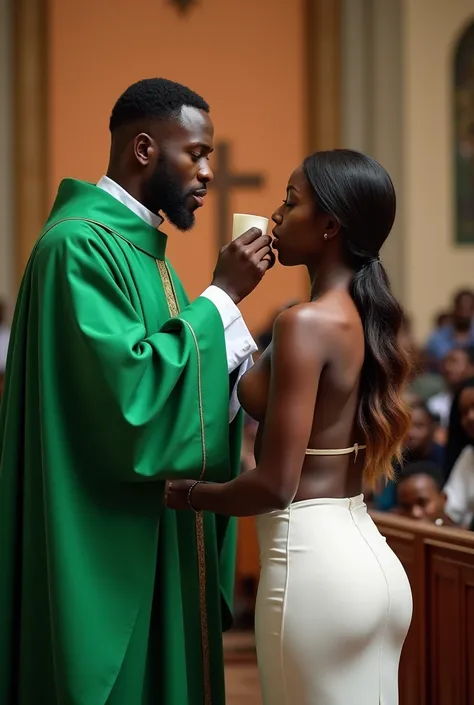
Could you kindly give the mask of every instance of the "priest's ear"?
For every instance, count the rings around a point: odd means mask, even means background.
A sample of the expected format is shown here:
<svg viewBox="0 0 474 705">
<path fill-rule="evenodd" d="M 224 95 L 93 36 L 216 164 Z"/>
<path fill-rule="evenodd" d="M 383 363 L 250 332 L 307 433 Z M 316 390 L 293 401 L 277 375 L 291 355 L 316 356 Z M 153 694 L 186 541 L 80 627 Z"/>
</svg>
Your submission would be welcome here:
<svg viewBox="0 0 474 705">
<path fill-rule="evenodd" d="M 134 153 L 135 157 L 140 164 L 145 167 L 156 161 L 158 157 L 158 146 L 155 140 L 151 136 L 146 133 L 139 133 L 134 140 Z"/>
</svg>

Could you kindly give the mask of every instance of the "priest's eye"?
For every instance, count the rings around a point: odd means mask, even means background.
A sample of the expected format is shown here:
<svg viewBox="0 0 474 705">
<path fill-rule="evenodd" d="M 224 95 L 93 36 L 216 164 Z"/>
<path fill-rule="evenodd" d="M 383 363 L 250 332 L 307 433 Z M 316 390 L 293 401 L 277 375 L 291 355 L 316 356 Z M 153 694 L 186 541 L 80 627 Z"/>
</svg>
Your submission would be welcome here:
<svg viewBox="0 0 474 705">
<path fill-rule="evenodd" d="M 192 161 L 196 163 L 202 159 L 206 159 L 209 163 L 210 159 L 210 155 L 205 153 L 200 152 L 200 153 L 191 152 L 190 155 L 192 159 Z"/>
</svg>

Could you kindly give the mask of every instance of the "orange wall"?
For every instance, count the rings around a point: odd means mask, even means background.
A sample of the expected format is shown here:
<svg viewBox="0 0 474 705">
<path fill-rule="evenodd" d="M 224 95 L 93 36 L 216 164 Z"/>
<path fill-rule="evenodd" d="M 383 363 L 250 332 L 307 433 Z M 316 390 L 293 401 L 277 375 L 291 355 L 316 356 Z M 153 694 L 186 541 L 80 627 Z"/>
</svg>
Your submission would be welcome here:
<svg viewBox="0 0 474 705">
<path fill-rule="evenodd" d="M 50 193 L 52 201 L 61 177 L 70 176 L 95 181 L 105 172 L 109 147 L 108 118 L 115 100 L 130 83 L 144 77 L 163 76 L 186 84 L 203 95 L 210 104 L 217 138 L 232 142 L 234 170 L 264 172 L 267 185 L 259 192 L 233 191 L 232 211 L 269 215 L 284 197 L 287 177 L 303 156 L 304 136 L 303 0 L 200 0 L 184 17 L 166 0 L 50 0 L 50 58 L 49 77 L 51 182 Z M 216 254 L 214 239 L 214 195 L 209 195 L 205 208 L 198 213 L 198 224 L 192 232 L 184 234 L 166 228 L 170 236 L 169 254 L 192 297 L 198 295 L 210 281 Z M 304 295 L 305 281 L 301 271 L 277 266 L 242 308 L 251 328 L 255 330 L 265 323 L 273 310 L 292 298 Z"/>
</svg>

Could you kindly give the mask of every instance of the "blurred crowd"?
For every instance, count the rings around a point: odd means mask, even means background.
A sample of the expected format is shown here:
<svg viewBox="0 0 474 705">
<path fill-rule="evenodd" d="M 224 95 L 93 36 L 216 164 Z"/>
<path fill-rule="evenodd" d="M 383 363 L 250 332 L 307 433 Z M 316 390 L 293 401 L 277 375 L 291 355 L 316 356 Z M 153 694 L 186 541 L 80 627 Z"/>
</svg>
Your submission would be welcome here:
<svg viewBox="0 0 474 705">
<path fill-rule="evenodd" d="M 377 488 L 371 498 L 374 508 L 384 511 L 391 511 L 417 519 L 474 530 L 474 290 L 464 289 L 455 294 L 449 308 L 436 317 L 433 330 L 424 346 L 418 346 L 413 337 L 408 319 L 400 333 L 402 342 L 410 352 L 413 362 L 413 370 L 407 394 L 407 400 L 411 408 L 411 427 L 408 434 L 402 462 L 395 465 L 393 480 Z"/>
</svg>

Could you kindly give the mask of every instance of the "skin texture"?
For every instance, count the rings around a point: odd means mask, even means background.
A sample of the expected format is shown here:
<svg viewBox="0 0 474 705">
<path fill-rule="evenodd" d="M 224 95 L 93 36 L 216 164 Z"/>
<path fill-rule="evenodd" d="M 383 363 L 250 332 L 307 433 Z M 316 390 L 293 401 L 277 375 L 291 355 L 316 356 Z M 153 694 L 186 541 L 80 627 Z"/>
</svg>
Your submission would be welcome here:
<svg viewBox="0 0 474 705">
<path fill-rule="evenodd" d="M 312 191 L 300 166 L 290 177 L 285 202 L 273 213 L 275 245 L 280 263 L 287 266 L 303 265 L 307 268 L 311 283 L 311 301 L 283 311 L 276 319 L 272 344 L 240 382 L 239 395 L 244 409 L 260 422 L 256 451 L 257 466 L 227 484 L 200 484 L 194 487 L 191 495 L 193 507 L 239 516 L 252 515 L 286 507 L 292 501 L 322 496 L 341 497 L 356 495 L 362 488 L 363 450 L 355 461 L 354 455 L 317 457 L 304 455 L 307 448 L 344 448 L 364 441 L 354 426 L 359 399 L 358 386 L 364 355 L 364 338 L 361 320 L 348 290 L 354 273 L 343 260 L 339 224 L 327 214 L 318 211 Z M 177 509 L 188 508 L 187 497 L 192 482 L 172 482 L 168 489 L 167 505 Z"/>
<path fill-rule="evenodd" d="M 185 105 L 178 116 L 165 120 L 145 120 L 119 127 L 113 135 L 109 166 L 107 175 L 119 184 L 148 209 L 157 214 L 161 211 L 173 223 L 182 230 L 188 230 L 193 227 L 195 220 L 195 211 L 204 204 L 208 186 L 214 177 L 208 160 L 213 150 L 214 128 L 208 112 Z M 271 238 L 256 228 L 252 228 L 222 250 L 217 263 L 212 283 L 226 291 L 235 303 L 239 302 L 253 290 L 274 262 L 270 247 Z"/>
</svg>

